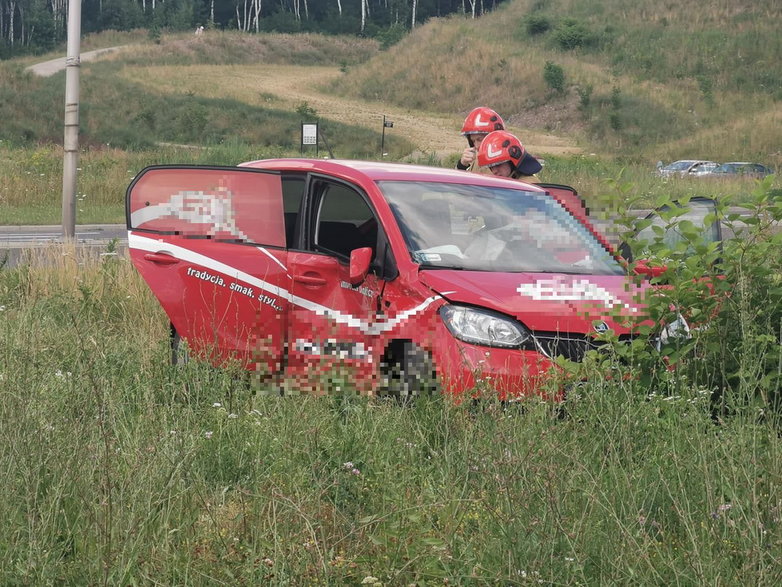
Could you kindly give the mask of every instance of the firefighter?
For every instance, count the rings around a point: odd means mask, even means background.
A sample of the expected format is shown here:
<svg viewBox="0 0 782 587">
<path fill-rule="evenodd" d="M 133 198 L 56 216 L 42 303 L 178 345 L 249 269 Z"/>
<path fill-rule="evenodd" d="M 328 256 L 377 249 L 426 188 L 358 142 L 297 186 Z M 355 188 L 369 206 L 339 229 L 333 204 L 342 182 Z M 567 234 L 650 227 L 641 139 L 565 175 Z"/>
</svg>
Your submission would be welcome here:
<svg viewBox="0 0 782 587">
<path fill-rule="evenodd" d="M 535 157 L 528 153 L 516 136 L 504 130 L 492 132 L 483 138 L 477 153 L 477 164 L 481 167 L 488 167 L 492 174 L 503 177 L 507 177 L 530 183 L 540 183 L 537 175 L 543 167 Z"/>
<path fill-rule="evenodd" d="M 464 122 L 462 129 L 461 134 L 466 137 L 469 145 L 463 152 L 456 166 L 459 170 L 466 170 L 486 173 L 486 170 L 481 171 L 476 163 L 476 153 L 483 139 L 491 132 L 497 130 L 504 130 L 505 127 L 503 119 L 492 109 L 485 107 L 477 107 L 469 113 Z"/>
</svg>

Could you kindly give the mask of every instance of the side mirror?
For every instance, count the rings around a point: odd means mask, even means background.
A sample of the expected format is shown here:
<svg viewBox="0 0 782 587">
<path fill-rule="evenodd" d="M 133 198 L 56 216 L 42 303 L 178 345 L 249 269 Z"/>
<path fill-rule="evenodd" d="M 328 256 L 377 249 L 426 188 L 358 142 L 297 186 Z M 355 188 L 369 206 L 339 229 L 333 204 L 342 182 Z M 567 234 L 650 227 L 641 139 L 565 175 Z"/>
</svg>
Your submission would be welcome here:
<svg viewBox="0 0 782 587">
<path fill-rule="evenodd" d="M 649 265 L 648 261 L 644 259 L 639 259 L 633 267 L 633 271 L 637 274 L 646 276 L 649 278 L 654 278 L 658 277 L 667 271 L 667 266 L 661 265 Z"/>
<path fill-rule="evenodd" d="M 369 270 L 373 252 L 371 247 L 365 247 L 351 250 L 349 265 L 349 282 L 353 287 L 363 282 L 367 275 Z"/>
</svg>

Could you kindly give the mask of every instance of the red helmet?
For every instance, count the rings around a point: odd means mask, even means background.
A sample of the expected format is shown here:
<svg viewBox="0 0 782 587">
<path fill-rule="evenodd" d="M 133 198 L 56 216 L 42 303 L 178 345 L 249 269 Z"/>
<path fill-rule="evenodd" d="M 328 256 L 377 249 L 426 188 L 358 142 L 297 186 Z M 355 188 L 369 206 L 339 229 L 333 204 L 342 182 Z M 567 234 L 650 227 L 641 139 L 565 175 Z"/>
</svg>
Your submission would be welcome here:
<svg viewBox="0 0 782 587">
<path fill-rule="evenodd" d="M 510 161 L 514 171 L 529 176 L 539 172 L 542 167 L 538 161 L 527 152 L 517 137 L 506 131 L 500 130 L 492 132 L 485 137 L 478 150 L 477 157 L 478 166 L 491 167 Z"/>
<path fill-rule="evenodd" d="M 507 162 L 511 162 L 514 170 L 526 152 L 518 138 L 509 132 L 502 130 L 498 130 L 491 133 L 484 139 L 479 148 L 477 156 L 479 165 L 485 167 L 492 167 Z"/>
<path fill-rule="evenodd" d="M 492 109 L 485 107 L 479 107 L 472 110 L 466 118 L 463 125 L 461 134 L 469 137 L 472 134 L 485 134 L 497 130 L 504 130 L 505 127 L 503 119 Z"/>
</svg>

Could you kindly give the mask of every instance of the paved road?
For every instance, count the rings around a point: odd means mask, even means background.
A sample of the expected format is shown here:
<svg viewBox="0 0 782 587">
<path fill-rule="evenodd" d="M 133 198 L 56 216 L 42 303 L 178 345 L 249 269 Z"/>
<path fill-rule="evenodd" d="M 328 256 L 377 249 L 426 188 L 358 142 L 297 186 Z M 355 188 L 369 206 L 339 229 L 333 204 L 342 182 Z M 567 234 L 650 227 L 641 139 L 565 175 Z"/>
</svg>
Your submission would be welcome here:
<svg viewBox="0 0 782 587">
<path fill-rule="evenodd" d="M 0 266 L 5 258 L 6 266 L 15 266 L 25 251 L 34 251 L 43 249 L 51 245 L 63 242 L 62 229 L 58 224 L 51 226 L 0 226 Z M 127 231 L 124 225 L 114 224 L 77 225 L 75 239 L 77 247 L 88 254 L 99 254 L 107 250 L 112 240 L 116 239 L 114 250 L 124 255 L 127 249 Z"/>
<path fill-rule="evenodd" d="M 66 65 L 66 56 L 29 66 L 26 70 L 43 77 L 48 77 L 64 69 Z M 98 57 L 118 50 L 122 48 L 121 46 L 100 49 L 81 53 L 80 60 L 82 62 L 95 60 Z"/>
</svg>

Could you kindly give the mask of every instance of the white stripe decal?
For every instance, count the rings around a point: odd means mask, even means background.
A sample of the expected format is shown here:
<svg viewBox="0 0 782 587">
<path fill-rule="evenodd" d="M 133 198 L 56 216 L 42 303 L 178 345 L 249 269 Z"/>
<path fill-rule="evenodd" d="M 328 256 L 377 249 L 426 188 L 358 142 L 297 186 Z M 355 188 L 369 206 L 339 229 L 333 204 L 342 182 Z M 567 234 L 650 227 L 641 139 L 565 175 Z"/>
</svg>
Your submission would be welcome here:
<svg viewBox="0 0 782 587">
<path fill-rule="evenodd" d="M 287 267 L 275 257 L 264 247 L 258 246 L 257 249 L 267 256 L 273 261 L 277 264 L 288 274 Z"/>
<path fill-rule="evenodd" d="M 359 318 L 322 305 L 307 299 L 294 295 L 290 291 L 267 282 L 214 259 L 180 246 L 147 237 L 139 236 L 129 230 L 129 248 L 150 252 L 167 252 L 180 259 L 226 275 L 254 286 L 272 295 L 285 299 L 294 305 L 313 312 L 318 315 L 328 317 L 336 322 L 359 330 L 368 335 L 378 335 L 392 330 L 410 317 L 421 311 L 442 297 L 432 296 L 416 306 L 399 313 L 388 321 L 378 320 L 371 324 Z M 271 257 L 270 253 L 261 247 L 257 248 Z"/>
</svg>

